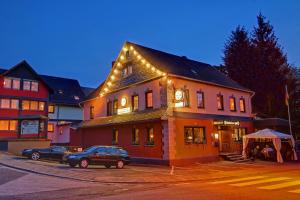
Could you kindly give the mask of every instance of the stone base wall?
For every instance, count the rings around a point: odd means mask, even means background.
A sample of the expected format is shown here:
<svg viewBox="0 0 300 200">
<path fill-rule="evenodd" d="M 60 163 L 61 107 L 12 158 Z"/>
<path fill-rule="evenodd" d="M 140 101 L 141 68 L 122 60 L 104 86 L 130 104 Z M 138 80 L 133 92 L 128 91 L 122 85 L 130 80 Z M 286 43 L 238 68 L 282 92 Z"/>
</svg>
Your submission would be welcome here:
<svg viewBox="0 0 300 200">
<path fill-rule="evenodd" d="M 46 148 L 50 147 L 51 140 L 45 140 L 47 139 L 41 140 L 37 139 L 33 139 L 31 140 L 13 140 L 7 141 L 8 145 L 8 152 L 17 155 L 21 155 L 23 150 L 23 149 L 38 148 Z"/>
</svg>

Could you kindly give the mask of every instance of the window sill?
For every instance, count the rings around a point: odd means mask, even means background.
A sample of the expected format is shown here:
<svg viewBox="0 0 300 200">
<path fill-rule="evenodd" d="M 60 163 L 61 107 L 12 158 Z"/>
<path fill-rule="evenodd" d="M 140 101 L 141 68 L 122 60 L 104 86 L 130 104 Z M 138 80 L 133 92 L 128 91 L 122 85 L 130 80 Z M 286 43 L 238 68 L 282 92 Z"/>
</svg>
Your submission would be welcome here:
<svg viewBox="0 0 300 200">
<path fill-rule="evenodd" d="M 140 144 L 134 143 L 132 143 L 132 146 L 140 146 Z"/>
</svg>

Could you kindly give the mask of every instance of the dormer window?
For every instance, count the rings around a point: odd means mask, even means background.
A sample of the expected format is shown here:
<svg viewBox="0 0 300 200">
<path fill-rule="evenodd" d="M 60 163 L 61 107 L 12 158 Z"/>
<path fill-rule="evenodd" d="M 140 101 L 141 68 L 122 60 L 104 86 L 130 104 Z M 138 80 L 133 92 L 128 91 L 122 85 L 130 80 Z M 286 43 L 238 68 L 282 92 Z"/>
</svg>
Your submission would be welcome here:
<svg viewBox="0 0 300 200">
<path fill-rule="evenodd" d="M 75 95 L 74 98 L 75 100 L 79 100 L 80 99 L 79 96 Z"/>
<path fill-rule="evenodd" d="M 122 69 L 122 76 L 123 78 L 128 76 L 132 74 L 132 65 L 129 65 L 127 66 Z"/>
<path fill-rule="evenodd" d="M 63 94 L 63 90 L 58 90 L 59 95 L 60 94 Z"/>
</svg>

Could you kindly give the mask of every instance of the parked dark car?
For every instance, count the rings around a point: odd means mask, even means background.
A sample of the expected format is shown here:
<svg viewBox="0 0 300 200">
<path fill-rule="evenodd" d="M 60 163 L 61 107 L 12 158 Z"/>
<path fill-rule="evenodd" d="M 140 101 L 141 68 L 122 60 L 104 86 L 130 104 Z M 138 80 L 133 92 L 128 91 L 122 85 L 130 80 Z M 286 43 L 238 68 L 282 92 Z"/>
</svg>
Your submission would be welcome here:
<svg viewBox="0 0 300 200">
<path fill-rule="evenodd" d="M 48 148 L 44 148 L 38 149 L 39 148 L 29 149 L 24 149 L 22 152 L 22 156 L 28 157 L 29 158 L 33 160 L 46 159 L 48 159 L 62 161 L 63 157 L 67 154 L 68 154 L 72 153 L 68 151 L 67 148 L 60 146 L 52 146 Z"/>
<path fill-rule="evenodd" d="M 127 151 L 119 147 L 113 146 L 92 146 L 79 153 L 75 153 L 67 155 L 64 157 L 64 161 L 68 163 L 70 167 L 74 167 L 78 164 L 80 168 L 87 168 L 89 164 L 94 165 L 103 165 L 107 168 L 110 168 L 112 166 L 116 166 L 116 168 L 123 168 L 125 164 L 126 165 L 130 163 L 130 158 Z"/>
</svg>

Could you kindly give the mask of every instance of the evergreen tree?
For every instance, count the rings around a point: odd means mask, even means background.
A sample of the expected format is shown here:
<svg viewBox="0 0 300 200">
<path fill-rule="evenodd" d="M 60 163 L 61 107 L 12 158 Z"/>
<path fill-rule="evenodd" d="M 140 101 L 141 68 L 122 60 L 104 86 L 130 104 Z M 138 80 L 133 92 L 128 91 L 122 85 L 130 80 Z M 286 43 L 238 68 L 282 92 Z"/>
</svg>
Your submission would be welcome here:
<svg viewBox="0 0 300 200">
<path fill-rule="evenodd" d="M 273 28 L 269 21 L 266 21 L 265 17 L 260 14 L 257 17 L 257 27 L 255 27 L 250 39 L 246 30 L 242 27 L 238 26 L 236 30 L 232 32 L 231 36 L 225 45 L 224 56 L 223 61 L 229 76 L 236 81 L 255 92 L 255 94 L 252 100 L 253 106 L 253 111 L 260 116 L 269 117 L 286 117 L 285 94 L 285 84 L 293 84 L 290 78 L 290 68 L 287 61 L 287 58 L 282 49 L 278 44 Z"/>
<path fill-rule="evenodd" d="M 256 94 L 253 99 L 254 108 L 255 108 L 257 112 L 266 114 L 269 116 L 273 116 L 282 117 L 286 115 L 285 96 L 285 86 L 288 82 L 288 76 L 290 72 L 290 68 L 287 61 L 287 56 L 283 52 L 281 47 L 277 43 L 278 39 L 276 37 L 274 33 L 273 27 L 268 20 L 266 21 L 265 17 L 259 14 L 257 18 L 257 27 L 255 27 L 253 32 L 251 41 L 253 46 L 254 52 L 253 58 L 254 60 L 255 74 L 254 74 L 257 80 L 254 87 Z"/>
<path fill-rule="evenodd" d="M 224 61 L 225 69 L 229 77 L 236 81 L 245 87 L 249 88 L 253 88 L 252 85 L 253 85 L 251 77 L 247 77 L 252 74 L 252 52 L 253 52 L 250 39 L 249 40 L 248 33 L 244 27 L 238 26 L 234 32 L 233 30 L 230 37 L 227 41 L 225 45 L 223 61 Z"/>
</svg>

